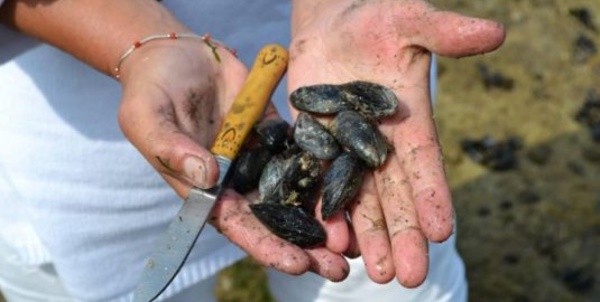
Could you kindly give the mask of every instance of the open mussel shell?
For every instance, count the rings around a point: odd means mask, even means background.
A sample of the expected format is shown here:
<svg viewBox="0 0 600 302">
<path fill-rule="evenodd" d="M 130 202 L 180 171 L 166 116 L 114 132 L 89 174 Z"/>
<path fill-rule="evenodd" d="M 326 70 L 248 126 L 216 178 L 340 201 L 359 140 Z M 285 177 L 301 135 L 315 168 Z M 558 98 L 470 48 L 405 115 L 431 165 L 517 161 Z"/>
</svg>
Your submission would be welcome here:
<svg viewBox="0 0 600 302">
<path fill-rule="evenodd" d="M 369 167 L 374 168 L 381 166 L 386 160 L 388 149 L 388 145 L 386 140 L 376 127 L 364 117 L 360 114 L 354 111 L 344 111 L 337 114 L 329 125 L 329 129 L 340 144 L 352 152 L 352 154 L 364 161 Z"/>
<path fill-rule="evenodd" d="M 394 92 L 386 87 L 378 84 L 362 81 L 356 81 L 341 85 L 341 94 L 344 101 L 352 106 L 355 110 L 372 119 L 381 119 L 381 118 L 393 115 L 397 110 L 398 106 L 398 100 Z"/>
<path fill-rule="evenodd" d="M 334 160 L 325 175 L 323 185 L 323 192 L 321 214 L 323 219 L 327 219 L 345 207 L 350 202 L 354 199 L 361 186 L 363 178 L 366 168 L 363 163 L 348 152 L 345 152 Z"/>
<path fill-rule="evenodd" d="M 313 217 L 307 214 L 302 208 L 286 206 L 279 204 L 253 204 L 249 206 L 254 215 L 270 230 L 276 235 L 302 248 L 309 248 L 324 244 L 326 238 L 326 234 L 320 223 Z"/>
<path fill-rule="evenodd" d="M 295 126 L 293 136 L 296 143 L 300 148 L 312 154 L 319 159 L 324 160 L 332 160 L 340 153 L 341 149 L 335 139 L 324 126 L 313 117 L 307 113 L 301 112 L 298 116 Z"/>
</svg>

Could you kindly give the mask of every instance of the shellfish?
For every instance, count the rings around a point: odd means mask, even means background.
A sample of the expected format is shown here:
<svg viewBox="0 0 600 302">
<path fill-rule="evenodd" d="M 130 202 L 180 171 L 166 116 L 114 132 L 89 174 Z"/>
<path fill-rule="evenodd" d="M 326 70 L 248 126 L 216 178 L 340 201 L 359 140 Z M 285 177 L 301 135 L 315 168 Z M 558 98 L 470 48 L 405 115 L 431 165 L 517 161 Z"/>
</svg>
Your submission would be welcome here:
<svg viewBox="0 0 600 302">
<path fill-rule="evenodd" d="M 252 156 L 240 156 L 234 175 L 240 170 L 244 176 L 252 176 L 252 180 L 243 178 L 244 185 L 238 183 L 235 187 L 245 190 L 258 184 L 259 197 L 250 207 L 255 216 L 275 234 L 303 248 L 316 246 L 324 243 L 326 239 L 325 232 L 316 218 L 314 209 L 318 196 L 322 192 L 322 218 L 327 219 L 345 208 L 355 197 L 361 186 L 364 173 L 385 164 L 389 146 L 385 138 L 373 122 L 397 113 L 398 101 L 392 90 L 378 84 L 360 81 L 356 81 L 340 85 L 326 84 L 302 87 L 293 92 L 290 97 L 292 105 L 300 111 L 292 132 L 288 123 L 271 121 L 257 126 L 255 130 L 259 138 L 259 147 L 247 150 Z M 324 166 L 329 166 L 324 174 Z M 267 162 L 265 156 L 270 156 Z"/>
</svg>

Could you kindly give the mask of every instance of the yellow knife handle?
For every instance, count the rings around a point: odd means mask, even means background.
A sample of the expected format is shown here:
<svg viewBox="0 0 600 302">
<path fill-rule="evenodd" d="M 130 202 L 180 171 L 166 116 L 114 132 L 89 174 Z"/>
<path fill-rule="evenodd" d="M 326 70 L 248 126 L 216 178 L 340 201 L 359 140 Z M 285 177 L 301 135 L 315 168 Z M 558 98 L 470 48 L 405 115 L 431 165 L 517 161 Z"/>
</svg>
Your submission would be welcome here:
<svg viewBox="0 0 600 302">
<path fill-rule="evenodd" d="M 235 99 L 222 124 L 221 128 L 211 149 L 212 154 L 224 157 L 230 160 L 234 159 L 241 148 L 253 127 L 260 119 L 270 99 L 272 94 L 282 77 L 287 67 L 288 55 L 286 49 L 278 45 L 273 44 L 263 47 L 258 55 L 242 89 Z"/>
</svg>

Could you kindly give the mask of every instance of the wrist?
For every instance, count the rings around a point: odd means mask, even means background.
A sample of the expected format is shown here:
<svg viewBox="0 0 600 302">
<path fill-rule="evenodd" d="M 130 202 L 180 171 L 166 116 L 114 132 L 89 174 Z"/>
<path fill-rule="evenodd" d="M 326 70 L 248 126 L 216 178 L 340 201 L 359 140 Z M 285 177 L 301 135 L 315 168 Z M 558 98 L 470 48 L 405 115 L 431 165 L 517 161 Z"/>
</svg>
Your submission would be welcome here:
<svg viewBox="0 0 600 302">
<path fill-rule="evenodd" d="M 134 46 L 125 51 L 113 71 L 118 67 L 118 73 L 113 73 L 124 86 L 132 81 L 130 80 L 143 78 L 147 80 L 151 77 L 156 77 L 158 83 L 174 80 L 174 78 L 190 80 L 199 74 L 209 75 L 227 73 L 222 70 L 226 66 L 231 67 L 231 62 L 236 60 L 235 51 L 212 39 L 209 34 L 199 35 L 188 33 L 180 34 L 174 33 L 147 36 L 144 43 L 134 44 L 140 46 Z"/>
<path fill-rule="evenodd" d="M 173 32 L 169 33 L 149 35 L 139 40 L 134 41 L 130 47 L 120 56 L 118 62 L 113 70 L 115 79 L 120 79 L 121 77 L 122 66 L 127 59 L 135 53 L 138 49 L 147 44 L 153 42 L 157 44 L 163 40 L 167 40 L 190 39 L 198 41 L 202 41 L 204 44 L 210 48 L 217 61 L 220 61 L 220 57 L 216 50 L 217 48 L 213 43 L 209 34 L 205 34 L 201 36 L 196 34 L 190 33 L 178 33 Z M 174 43 L 172 42 L 166 42 L 169 43 Z"/>
<path fill-rule="evenodd" d="M 155 39 L 135 49 L 126 57 L 123 56 L 132 48 L 128 48 L 121 56 L 122 60 L 117 61 L 116 65 L 112 67 L 111 75 L 119 80 L 124 86 L 132 82 L 132 79 L 143 77 L 154 76 L 163 81 L 173 76 L 173 70 L 178 70 L 182 71 L 182 61 L 196 60 L 200 60 L 208 62 L 217 60 L 211 57 L 212 50 L 207 47 L 202 39 Z M 203 73 L 210 73 L 212 69 L 206 67 L 215 65 L 211 63 L 204 66 Z M 191 61 L 189 66 L 194 65 Z M 118 67 L 118 71 L 114 70 Z"/>
</svg>

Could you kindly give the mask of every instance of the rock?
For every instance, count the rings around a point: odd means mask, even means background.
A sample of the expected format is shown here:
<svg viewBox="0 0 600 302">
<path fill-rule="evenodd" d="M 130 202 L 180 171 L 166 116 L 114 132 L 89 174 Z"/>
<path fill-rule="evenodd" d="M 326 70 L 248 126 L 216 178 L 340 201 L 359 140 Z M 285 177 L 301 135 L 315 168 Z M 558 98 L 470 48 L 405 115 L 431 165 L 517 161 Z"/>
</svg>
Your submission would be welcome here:
<svg viewBox="0 0 600 302">
<path fill-rule="evenodd" d="M 598 29 L 593 21 L 593 17 L 591 12 L 588 8 L 584 7 L 579 7 L 577 8 L 573 8 L 569 9 L 569 11 L 570 15 L 577 19 L 583 26 L 592 31 L 597 33 Z"/>
<path fill-rule="evenodd" d="M 572 56 L 572 60 L 574 64 L 582 64 L 586 62 L 597 53 L 597 49 L 596 45 L 594 41 L 588 37 L 582 34 L 580 34 L 574 42 Z"/>
<path fill-rule="evenodd" d="M 526 156 L 530 161 L 537 165 L 541 166 L 547 164 L 552 154 L 552 149 L 550 146 L 546 145 L 542 145 L 535 147 L 527 151 Z"/>
</svg>

